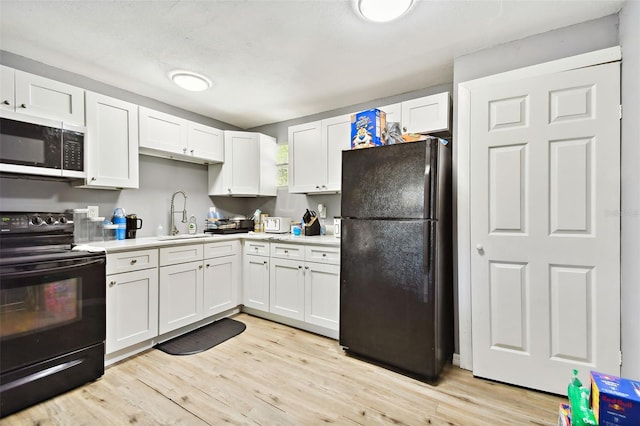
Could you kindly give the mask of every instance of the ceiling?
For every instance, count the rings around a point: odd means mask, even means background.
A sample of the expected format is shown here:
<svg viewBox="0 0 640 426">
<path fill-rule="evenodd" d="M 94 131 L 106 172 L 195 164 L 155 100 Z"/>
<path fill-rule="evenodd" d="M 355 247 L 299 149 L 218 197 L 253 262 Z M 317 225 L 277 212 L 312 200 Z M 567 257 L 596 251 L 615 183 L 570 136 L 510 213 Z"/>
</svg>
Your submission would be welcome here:
<svg viewBox="0 0 640 426">
<path fill-rule="evenodd" d="M 395 22 L 383 24 L 370 23 L 356 16 L 352 0 L 228 0 L 182 1 L 27 1 L 0 0 L 0 49 L 20 55 L 243 128 L 278 122 L 453 81 L 453 59 L 458 56 L 509 41 L 618 12 L 625 0 L 569 1 L 481 0 L 418 0 L 410 12 Z M 197 93 L 183 91 L 169 80 L 168 73 L 175 69 L 186 69 L 206 75 L 215 83 L 209 90 Z"/>
</svg>

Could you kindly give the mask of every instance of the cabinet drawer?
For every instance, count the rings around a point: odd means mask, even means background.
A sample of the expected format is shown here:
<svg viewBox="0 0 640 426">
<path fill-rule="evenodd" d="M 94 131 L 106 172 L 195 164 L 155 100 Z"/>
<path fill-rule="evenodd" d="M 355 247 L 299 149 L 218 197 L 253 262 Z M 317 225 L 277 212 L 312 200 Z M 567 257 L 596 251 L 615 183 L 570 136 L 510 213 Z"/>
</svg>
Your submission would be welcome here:
<svg viewBox="0 0 640 426">
<path fill-rule="evenodd" d="M 300 260 L 304 260 L 304 245 L 287 244 L 277 243 L 272 243 L 270 253 L 271 257 L 287 259 Z"/>
<path fill-rule="evenodd" d="M 106 273 L 107 275 L 158 267 L 158 249 L 153 249 L 151 250 L 146 250 L 132 251 L 110 254 L 107 255 Z"/>
<path fill-rule="evenodd" d="M 269 256 L 269 243 L 265 242 L 245 241 L 244 253 L 248 255 L 256 255 Z"/>
<path fill-rule="evenodd" d="M 305 246 L 305 261 L 310 262 L 317 262 L 330 264 L 339 265 L 340 261 L 340 249 L 336 247 L 312 246 Z"/>
<path fill-rule="evenodd" d="M 203 244 L 193 244 L 191 245 L 185 245 L 173 246 L 160 249 L 160 266 L 163 266 L 181 263 L 203 260 Z"/>
<path fill-rule="evenodd" d="M 239 241 L 229 241 L 212 243 L 208 243 L 204 245 L 204 257 L 205 259 L 218 257 L 231 255 L 235 254 L 239 252 Z"/>
</svg>

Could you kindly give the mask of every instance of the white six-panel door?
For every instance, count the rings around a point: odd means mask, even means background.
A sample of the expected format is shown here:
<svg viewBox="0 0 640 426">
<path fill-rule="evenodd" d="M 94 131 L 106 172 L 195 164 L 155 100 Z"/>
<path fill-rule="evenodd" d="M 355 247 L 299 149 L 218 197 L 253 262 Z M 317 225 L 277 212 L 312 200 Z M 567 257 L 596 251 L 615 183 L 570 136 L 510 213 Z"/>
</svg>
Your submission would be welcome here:
<svg viewBox="0 0 640 426">
<path fill-rule="evenodd" d="M 620 237 L 619 205 L 620 201 L 619 62 L 511 82 L 473 88 L 471 92 L 470 165 L 471 277 L 473 368 L 474 375 L 565 395 L 572 368 L 577 368 L 585 383 L 591 369 L 619 375 L 620 325 L 619 243 Z"/>
</svg>

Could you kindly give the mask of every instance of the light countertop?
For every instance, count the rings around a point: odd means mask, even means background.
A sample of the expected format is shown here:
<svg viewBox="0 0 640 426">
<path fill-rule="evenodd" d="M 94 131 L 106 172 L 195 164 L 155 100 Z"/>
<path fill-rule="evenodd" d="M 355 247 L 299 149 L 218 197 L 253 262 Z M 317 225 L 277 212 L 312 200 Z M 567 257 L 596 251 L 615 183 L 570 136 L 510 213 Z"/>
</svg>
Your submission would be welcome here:
<svg viewBox="0 0 640 426">
<path fill-rule="evenodd" d="M 112 253 L 143 249 L 159 248 L 177 245 L 207 243 L 235 240 L 259 240 L 297 244 L 303 244 L 322 245 L 336 247 L 340 247 L 340 239 L 332 235 L 316 236 L 295 236 L 291 234 L 251 233 L 229 234 L 225 235 L 217 234 L 203 234 L 155 237 L 141 237 L 133 239 L 106 241 L 105 242 L 99 241 L 87 243 L 86 246 L 93 248 L 102 248 L 108 253 Z"/>
</svg>

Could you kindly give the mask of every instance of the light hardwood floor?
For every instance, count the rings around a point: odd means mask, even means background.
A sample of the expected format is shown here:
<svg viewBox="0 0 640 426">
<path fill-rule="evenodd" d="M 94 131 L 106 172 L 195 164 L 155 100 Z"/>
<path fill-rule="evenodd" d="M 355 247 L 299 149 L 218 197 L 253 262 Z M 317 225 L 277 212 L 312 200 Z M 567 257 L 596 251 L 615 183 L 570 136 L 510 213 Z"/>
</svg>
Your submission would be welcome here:
<svg viewBox="0 0 640 426">
<path fill-rule="evenodd" d="M 336 341 L 244 314 L 233 317 L 248 325 L 243 333 L 207 351 L 192 356 L 171 356 L 154 349 L 108 368 L 101 379 L 0 420 L 1 425 L 120 425 L 129 424 L 152 425 L 216 425 L 224 423 L 270 425 L 310 425 L 328 423 L 351 425 L 553 425 L 557 424 L 558 405 L 564 398 L 474 378 L 470 372 L 452 366 L 446 369 L 439 384 L 433 386 L 345 355 Z"/>
</svg>

